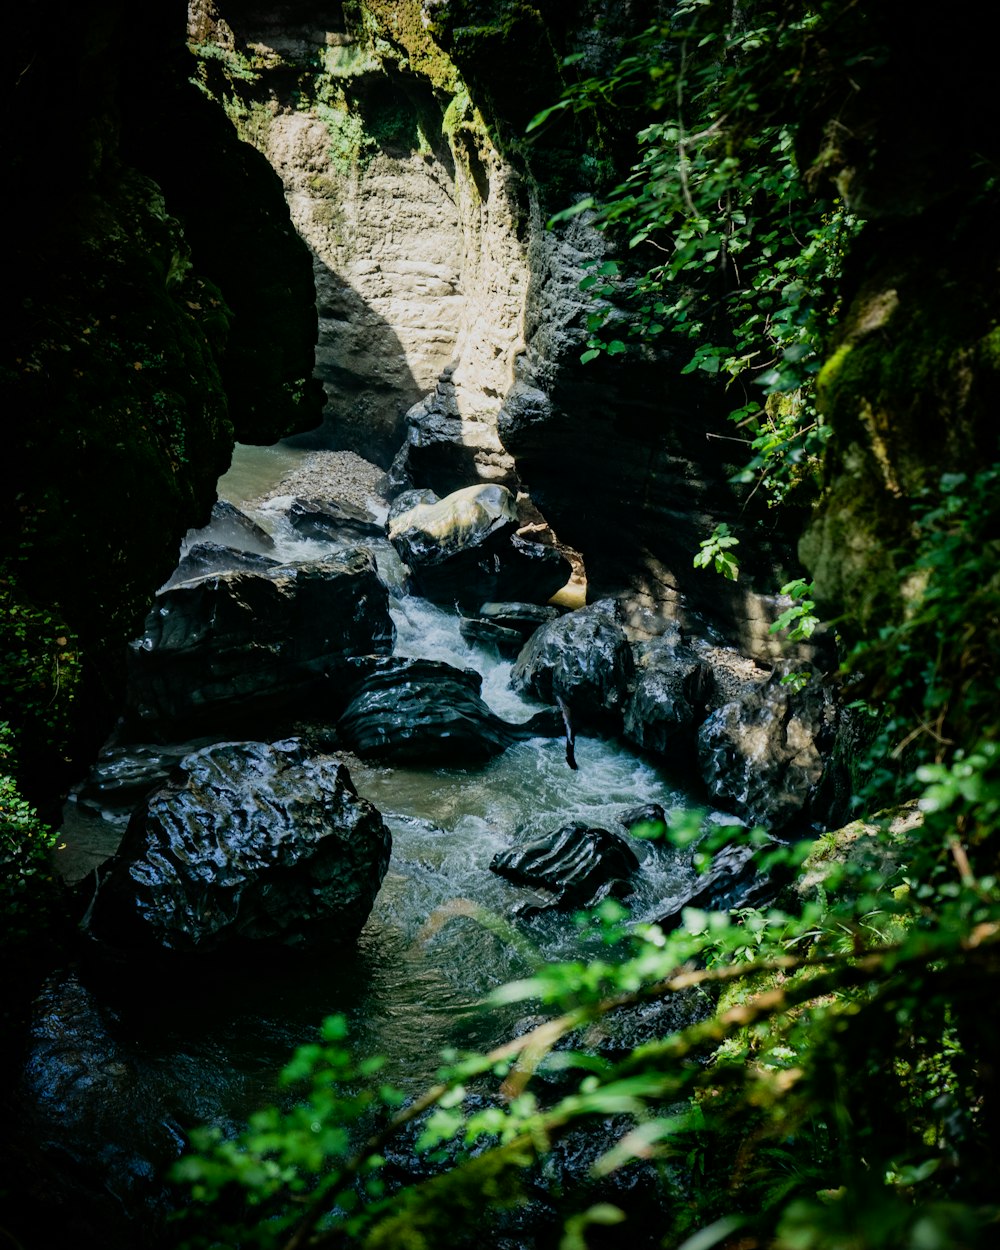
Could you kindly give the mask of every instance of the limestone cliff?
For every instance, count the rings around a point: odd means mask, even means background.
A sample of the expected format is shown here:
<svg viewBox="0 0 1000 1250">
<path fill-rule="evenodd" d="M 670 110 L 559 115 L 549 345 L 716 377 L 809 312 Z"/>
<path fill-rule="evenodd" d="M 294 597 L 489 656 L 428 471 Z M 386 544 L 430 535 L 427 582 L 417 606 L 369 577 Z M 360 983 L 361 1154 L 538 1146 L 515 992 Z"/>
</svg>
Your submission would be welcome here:
<svg viewBox="0 0 1000 1250">
<path fill-rule="evenodd" d="M 567 55 L 582 58 L 583 73 L 613 66 L 626 37 L 649 19 L 656 5 L 588 3 L 572 14 L 556 3 L 528 5 L 486 0 L 432 4 L 363 2 L 321 7 L 307 0 L 280 6 L 204 0 L 193 7 L 189 38 L 201 60 L 204 85 L 280 173 L 295 223 L 313 251 L 321 323 L 317 367 L 328 397 L 323 438 L 393 465 L 393 482 L 450 492 L 480 477 L 522 487 L 567 544 L 584 553 L 593 593 L 630 594 L 636 621 L 655 629 L 666 618 L 714 618 L 729 636 L 760 655 L 771 652 L 772 597 L 790 553 L 788 538 L 761 530 L 728 483 L 735 464 L 726 441 L 725 403 L 708 388 L 681 377 L 669 354 L 580 366 L 591 300 L 578 287 L 607 242 L 582 219 L 550 231 L 546 218 L 579 194 L 624 172 L 633 148 L 626 115 L 555 126 L 528 140 L 524 131 L 533 114 L 559 98 Z M 721 518 L 748 535 L 744 587 L 735 592 L 692 570 L 692 554 Z"/>
</svg>

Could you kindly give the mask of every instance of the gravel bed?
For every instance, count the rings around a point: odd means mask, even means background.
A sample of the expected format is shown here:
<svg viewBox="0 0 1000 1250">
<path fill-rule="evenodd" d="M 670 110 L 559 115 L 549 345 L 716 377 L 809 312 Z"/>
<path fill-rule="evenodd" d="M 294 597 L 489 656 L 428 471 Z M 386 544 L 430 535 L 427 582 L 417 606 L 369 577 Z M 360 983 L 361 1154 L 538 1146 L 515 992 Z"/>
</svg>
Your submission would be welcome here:
<svg viewBox="0 0 1000 1250">
<path fill-rule="evenodd" d="M 385 474 L 381 468 L 350 451 L 318 451 L 313 453 L 297 468 L 288 474 L 267 492 L 251 502 L 255 506 L 260 506 L 277 497 L 292 496 L 308 499 L 333 499 L 371 510 L 373 503 L 378 511 L 389 506 L 384 492 Z"/>
</svg>

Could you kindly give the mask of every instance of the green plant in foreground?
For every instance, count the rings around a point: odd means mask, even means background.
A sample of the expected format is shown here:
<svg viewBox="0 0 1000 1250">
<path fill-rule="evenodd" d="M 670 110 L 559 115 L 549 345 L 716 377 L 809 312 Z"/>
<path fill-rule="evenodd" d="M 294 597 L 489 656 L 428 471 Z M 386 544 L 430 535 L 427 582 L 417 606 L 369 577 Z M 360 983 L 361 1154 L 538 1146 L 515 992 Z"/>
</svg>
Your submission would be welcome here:
<svg viewBox="0 0 1000 1250">
<path fill-rule="evenodd" d="M 727 579 L 735 581 L 739 573 L 739 567 L 731 550 L 738 545 L 739 539 L 730 533 L 728 525 L 724 522 L 718 524 L 710 537 L 699 544 L 700 549 L 693 559 L 693 565 L 697 568 L 713 567 L 715 571 Z"/>
<path fill-rule="evenodd" d="M 598 1184 L 637 1160 L 657 1161 L 666 1198 L 660 1217 L 664 1246 L 725 1226 L 792 1250 L 836 1245 L 842 1225 L 870 1225 L 863 1246 L 913 1246 L 917 1227 L 936 1230 L 928 1244 L 942 1245 L 953 1220 L 974 1230 L 969 1245 L 983 1243 L 999 1208 L 987 1198 L 993 1172 L 981 1152 L 990 1117 L 983 1112 L 980 1063 L 991 1043 L 973 1027 L 982 1010 L 978 977 L 987 976 L 1000 955 L 1000 892 L 995 879 L 958 871 L 951 851 L 956 802 L 971 819 L 992 818 L 992 756 L 971 766 L 984 780 L 979 790 L 927 791 L 928 829 L 919 837 L 939 853 L 914 857 L 917 875 L 879 876 L 861 859 L 831 866 L 822 896 L 784 910 L 713 913 L 688 909 L 678 930 L 626 926 L 622 909 L 606 904 L 598 917 L 608 940 L 605 957 L 547 967 L 494 993 L 492 1004 L 533 1001 L 550 1016 L 543 1024 L 484 1055 L 448 1056 L 435 1087 L 401 1105 L 399 1093 L 366 1081 L 378 1064 L 356 1065 L 342 1046 L 343 1021 L 326 1026 L 338 1049 L 317 1046 L 300 1051 L 285 1077 L 304 1080 L 308 1097 L 289 1112 L 262 1112 L 235 1143 L 199 1136 L 201 1153 L 182 1162 L 177 1173 L 201 1200 L 245 1193 L 242 1230 L 209 1231 L 197 1245 L 256 1244 L 269 1247 L 462 1245 L 482 1237 L 482 1207 L 515 1201 L 532 1169 L 566 1132 L 589 1124 L 607 1134 L 610 1116 L 621 1126 L 591 1169 Z M 620 1054 L 587 1039 L 610 1029 L 623 1010 L 684 994 L 698 996 L 696 1022 Z M 383 1176 L 386 1145 L 419 1124 L 414 1147 L 439 1171 L 416 1185 Z M 627 1189 L 565 1213 L 563 1238 L 586 1238 L 587 1224 L 634 1218 Z M 800 862 L 812 845 L 767 851 L 761 866 Z M 477 1093 L 475 1110 L 462 1109 L 471 1092 Z"/>
<path fill-rule="evenodd" d="M 14 776 L 13 732 L 7 722 L 0 722 L 0 913 L 3 923 L 3 946 L 7 952 L 35 936 L 54 898 L 53 871 L 51 863 L 51 852 L 56 840 L 53 831 L 40 820 L 36 811 L 20 794 Z"/>
</svg>

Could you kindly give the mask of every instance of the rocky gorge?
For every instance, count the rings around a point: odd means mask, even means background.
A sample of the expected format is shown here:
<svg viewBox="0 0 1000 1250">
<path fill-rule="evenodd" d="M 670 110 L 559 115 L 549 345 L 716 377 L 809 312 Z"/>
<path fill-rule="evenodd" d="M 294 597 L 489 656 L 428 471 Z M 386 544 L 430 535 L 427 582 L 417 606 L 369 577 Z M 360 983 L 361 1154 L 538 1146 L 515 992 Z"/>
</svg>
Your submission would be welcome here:
<svg viewBox="0 0 1000 1250">
<path fill-rule="evenodd" d="M 936 396 L 950 415 L 935 472 L 996 458 L 986 416 L 995 387 L 994 305 L 963 241 L 988 209 L 975 201 L 950 231 L 957 241 L 940 288 L 973 291 L 960 319 L 934 318 L 935 351 L 915 357 L 909 325 L 924 306 L 917 233 L 948 212 L 918 185 L 904 211 L 858 158 L 853 192 L 890 242 L 856 252 L 854 283 L 818 387 L 832 426 L 824 485 L 799 547 L 820 599 L 843 608 L 840 631 L 794 644 L 773 626 L 792 601 L 777 592 L 802 567 L 796 545 L 804 514 L 771 509 L 737 480 L 728 400 L 712 378 L 684 371 L 679 348 L 658 346 L 581 365 L 591 298 L 580 288 L 591 268 L 612 253 L 584 212 L 553 229 L 545 222 L 632 158 L 619 132 L 523 135 L 581 56 L 595 74 L 614 62 L 658 5 L 589 2 L 570 18 L 557 4 L 167 0 L 132 14 L 100 4 L 100 19 L 59 8 L 69 55 L 53 47 L 36 4 L 18 18 L 11 113 L 19 132 L 13 172 L 24 188 L 41 181 L 57 113 L 46 75 L 59 74 L 82 110 L 67 146 L 68 204 L 36 211 L 19 197 L 12 302 L 22 318 L 6 335 L 15 489 L 6 494 L 3 560 L 4 712 L 17 736 L 18 786 L 60 828 L 58 861 L 70 884 L 51 884 L 43 906 L 59 918 L 10 965 L 6 1155 L 12 1237 L 43 1246 L 73 1226 L 78 1244 L 175 1245 L 170 1212 L 179 1204 L 166 1176 L 198 1122 L 232 1135 L 246 1115 L 273 1095 L 275 1070 L 324 1017 L 342 1011 L 364 1050 L 414 1099 L 433 1079 L 440 1050 L 488 1050 L 539 1018 L 517 1002 L 482 1012 L 477 1004 L 533 967 L 595 954 L 564 914 L 624 900 L 636 925 L 679 926 L 684 908 L 710 912 L 788 904 L 788 878 L 759 867 L 775 848 L 837 829 L 848 821 L 858 721 L 844 711 L 837 644 L 902 613 L 901 573 L 920 529 L 906 511 L 933 474 L 922 448 Z M 586 1148 L 496 1235 L 505 1248 L 556 1245 L 555 1194 L 590 1175 Z M 721 522 L 740 538 L 737 583 L 693 568 L 697 550 Z M 669 1026 L 637 1010 L 593 1045 L 612 1056 Z M 698 1018 L 705 1004 L 681 998 L 666 1010 L 672 1026 Z M 696 846 L 662 839 L 699 809 Z M 662 1201 L 655 1177 L 634 1181 L 638 1205 Z M 905 385 L 881 365 L 887 340 Z"/>
</svg>

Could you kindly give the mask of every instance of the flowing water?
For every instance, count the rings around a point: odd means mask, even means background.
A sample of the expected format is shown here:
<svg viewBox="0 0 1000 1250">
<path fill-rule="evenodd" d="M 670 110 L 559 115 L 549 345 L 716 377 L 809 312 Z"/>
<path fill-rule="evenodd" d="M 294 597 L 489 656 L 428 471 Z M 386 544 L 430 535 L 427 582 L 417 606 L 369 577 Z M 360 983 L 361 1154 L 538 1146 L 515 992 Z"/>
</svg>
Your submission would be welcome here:
<svg viewBox="0 0 1000 1250">
<path fill-rule="evenodd" d="M 653 801 L 671 811 L 686 806 L 688 797 L 653 764 L 612 741 L 586 736 L 576 739 L 577 771 L 567 768 L 563 741 L 541 738 L 520 742 L 482 768 L 389 768 L 351 758 L 349 765 L 356 789 L 381 811 L 393 834 L 393 856 L 383 886 L 355 950 L 287 960 L 255 970 L 251 996 L 243 975 L 190 982 L 184 975 L 124 986 L 112 976 L 106 994 L 148 1066 L 184 1092 L 175 1109 L 178 1121 L 237 1119 L 271 1091 L 272 1075 L 298 1041 L 311 1040 L 323 1015 L 344 1010 L 359 1051 L 387 1056 L 389 1078 L 414 1090 L 430 1080 L 443 1047 L 486 1048 L 533 1023 L 525 1007 L 483 1010 L 481 1000 L 491 989 L 548 961 L 579 957 L 581 937 L 571 918 L 551 913 L 519 921 L 511 917 L 516 903 L 536 896 L 488 871 L 495 853 L 576 820 L 620 832 L 622 812 Z M 391 588 L 398 654 L 432 658 L 481 673 L 484 699 L 507 721 L 525 721 L 538 709 L 509 688 L 510 662 L 461 638 L 456 615 L 402 593 L 402 567 L 387 541 L 373 544 L 382 576 Z M 301 540 L 282 518 L 280 500 L 257 508 L 247 505 L 274 485 L 297 461 L 286 449 L 238 448 L 232 471 L 220 482 L 220 495 L 241 507 L 273 534 L 281 560 L 315 560 L 330 552 L 331 543 Z M 690 861 L 666 848 L 636 843 L 643 869 L 632 908 L 635 919 L 652 919 L 690 886 Z M 80 842 L 81 816 L 67 820 L 66 840 Z"/>
</svg>

